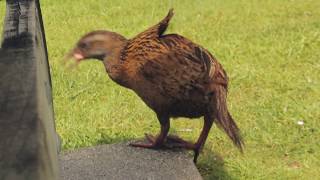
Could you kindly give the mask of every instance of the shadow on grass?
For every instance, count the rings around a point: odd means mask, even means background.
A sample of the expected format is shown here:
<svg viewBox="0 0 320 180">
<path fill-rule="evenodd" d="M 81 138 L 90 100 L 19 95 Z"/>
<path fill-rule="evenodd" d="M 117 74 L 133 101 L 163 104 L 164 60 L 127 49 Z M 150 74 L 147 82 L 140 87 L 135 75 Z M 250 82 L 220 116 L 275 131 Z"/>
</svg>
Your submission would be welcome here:
<svg viewBox="0 0 320 180">
<path fill-rule="evenodd" d="M 207 149 L 205 148 L 200 155 L 197 163 L 196 166 L 198 169 L 204 180 L 229 180 L 238 179 L 228 174 L 224 167 L 224 161 L 222 157 L 218 154 L 209 149 Z"/>
</svg>

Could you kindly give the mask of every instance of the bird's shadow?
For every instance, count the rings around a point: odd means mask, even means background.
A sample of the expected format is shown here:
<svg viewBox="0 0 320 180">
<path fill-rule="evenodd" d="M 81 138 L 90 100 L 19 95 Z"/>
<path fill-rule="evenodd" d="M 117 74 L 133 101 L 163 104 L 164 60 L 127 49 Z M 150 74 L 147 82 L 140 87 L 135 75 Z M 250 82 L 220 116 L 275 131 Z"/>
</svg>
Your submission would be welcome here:
<svg viewBox="0 0 320 180">
<path fill-rule="evenodd" d="M 208 148 L 204 148 L 202 152 L 199 157 L 196 167 L 197 167 L 204 180 L 236 180 L 237 178 L 233 176 L 232 176 L 226 171 L 225 167 L 225 163 L 222 156 Z"/>
</svg>

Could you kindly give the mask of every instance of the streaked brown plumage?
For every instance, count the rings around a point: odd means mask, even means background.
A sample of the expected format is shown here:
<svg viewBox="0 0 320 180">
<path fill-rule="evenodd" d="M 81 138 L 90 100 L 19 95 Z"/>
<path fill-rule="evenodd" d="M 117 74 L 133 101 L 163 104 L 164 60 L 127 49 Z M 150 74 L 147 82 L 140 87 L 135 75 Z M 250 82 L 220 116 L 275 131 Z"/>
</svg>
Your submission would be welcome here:
<svg viewBox="0 0 320 180">
<path fill-rule="evenodd" d="M 156 113 L 161 126 L 160 134 L 156 137 L 147 134 L 148 143 L 132 143 L 133 146 L 151 148 L 158 148 L 164 145 L 166 141 L 170 141 L 175 146 L 191 149 L 195 151 L 194 161 L 196 162 L 199 152 L 203 146 L 214 120 L 218 126 L 222 128 L 238 148 L 242 150 L 243 142 L 241 138 L 239 130 L 228 111 L 226 99 L 227 95 L 228 79 L 225 71 L 216 59 L 204 48 L 177 34 L 164 34 L 169 22 L 173 15 L 173 10 L 170 10 L 168 14 L 162 21 L 131 39 L 128 39 L 116 33 L 107 31 L 94 31 L 83 36 L 69 55 L 73 57 L 79 62 L 84 59 L 94 58 L 102 61 L 110 78 L 119 84 L 136 92 L 141 99 Z M 170 117 L 181 117 L 196 118 L 204 116 L 204 126 L 198 141 L 194 144 L 188 142 L 174 136 L 168 136 L 168 132 L 170 127 Z"/>
</svg>

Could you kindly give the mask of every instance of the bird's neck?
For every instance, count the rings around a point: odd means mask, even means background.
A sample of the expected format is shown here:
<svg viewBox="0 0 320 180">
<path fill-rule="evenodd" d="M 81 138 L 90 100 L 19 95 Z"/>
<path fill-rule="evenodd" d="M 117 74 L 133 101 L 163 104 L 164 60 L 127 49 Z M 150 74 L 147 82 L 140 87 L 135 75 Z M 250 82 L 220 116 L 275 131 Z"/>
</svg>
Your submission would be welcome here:
<svg viewBox="0 0 320 180">
<path fill-rule="evenodd" d="M 123 47 L 124 46 L 121 46 L 119 47 L 114 48 L 108 52 L 107 53 L 106 57 L 103 60 L 103 62 L 105 66 L 106 70 L 109 73 L 113 73 L 111 72 L 117 69 L 117 67 L 121 66 L 121 64 L 120 59 Z"/>
<path fill-rule="evenodd" d="M 120 43 L 119 44 L 119 45 L 111 50 L 103 61 L 105 68 L 110 78 L 117 83 L 121 85 L 126 87 L 128 86 L 126 82 L 127 82 L 126 75 L 123 68 L 123 63 L 121 59 L 122 54 L 123 56 L 125 46 L 127 42 L 128 41 L 124 41 Z"/>
</svg>

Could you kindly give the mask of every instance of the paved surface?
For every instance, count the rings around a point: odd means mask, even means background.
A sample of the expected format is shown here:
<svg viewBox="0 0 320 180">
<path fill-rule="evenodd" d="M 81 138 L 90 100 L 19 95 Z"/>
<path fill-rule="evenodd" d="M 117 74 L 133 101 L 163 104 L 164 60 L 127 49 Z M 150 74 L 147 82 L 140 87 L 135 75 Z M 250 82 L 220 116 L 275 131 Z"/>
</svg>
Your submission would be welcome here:
<svg viewBox="0 0 320 180">
<path fill-rule="evenodd" d="M 98 179 L 113 180 L 173 180 L 200 180 L 202 179 L 192 160 L 192 157 L 185 152 L 174 150 L 153 150 L 138 148 L 134 148 L 127 145 L 127 143 L 120 143 L 122 144 L 104 145 L 81 149 L 71 152 L 67 152 L 60 154 L 60 172 L 62 180 L 94 180 Z"/>
</svg>

